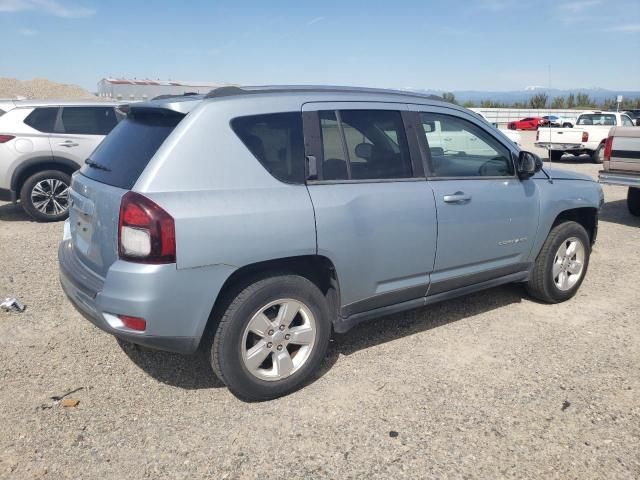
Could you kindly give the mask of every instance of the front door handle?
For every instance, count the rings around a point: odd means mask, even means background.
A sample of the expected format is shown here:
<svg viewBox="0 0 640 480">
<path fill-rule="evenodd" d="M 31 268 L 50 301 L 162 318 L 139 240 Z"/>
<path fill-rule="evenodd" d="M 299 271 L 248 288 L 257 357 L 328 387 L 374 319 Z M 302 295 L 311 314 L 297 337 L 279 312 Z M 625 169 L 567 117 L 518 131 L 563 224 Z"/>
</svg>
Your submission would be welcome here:
<svg viewBox="0 0 640 480">
<path fill-rule="evenodd" d="M 69 140 L 59 143 L 59 146 L 70 147 L 75 147 L 79 145 L 79 144 L 74 142 L 70 140 Z"/>
<path fill-rule="evenodd" d="M 453 193 L 455 194 L 445 195 L 443 198 L 444 202 L 449 203 L 465 203 L 470 201 L 471 199 L 471 195 L 466 194 L 463 192 L 457 191 L 459 192 Z"/>
</svg>

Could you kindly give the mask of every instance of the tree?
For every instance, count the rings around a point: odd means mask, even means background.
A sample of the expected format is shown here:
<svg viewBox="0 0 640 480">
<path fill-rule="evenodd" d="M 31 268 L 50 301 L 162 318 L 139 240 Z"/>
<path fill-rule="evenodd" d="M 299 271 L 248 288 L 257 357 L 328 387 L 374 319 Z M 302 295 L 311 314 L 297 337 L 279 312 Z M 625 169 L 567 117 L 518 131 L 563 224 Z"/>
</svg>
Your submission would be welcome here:
<svg viewBox="0 0 640 480">
<path fill-rule="evenodd" d="M 539 93 L 535 95 L 529 100 L 530 107 L 534 109 L 541 109 L 545 108 L 548 100 L 548 95 L 545 93 Z"/>
<path fill-rule="evenodd" d="M 442 96 L 444 100 L 454 104 L 457 104 L 454 93 L 450 92 L 443 92 Z"/>
<path fill-rule="evenodd" d="M 462 105 L 466 108 L 470 108 L 475 107 L 475 103 L 472 101 L 467 101 Z"/>
<path fill-rule="evenodd" d="M 570 93 L 567 98 L 567 108 L 570 109 L 574 109 L 576 105 L 575 101 L 575 97 L 573 93 Z"/>
<path fill-rule="evenodd" d="M 578 108 L 593 108 L 594 105 L 588 94 L 584 93 L 578 93 L 576 96 L 576 103 Z"/>
<path fill-rule="evenodd" d="M 602 105 L 602 109 L 605 110 L 616 110 L 617 106 L 617 101 L 616 97 L 611 99 L 605 100 Z M 620 107 L 624 108 L 624 102 Z"/>
<path fill-rule="evenodd" d="M 556 109 L 564 109 L 565 107 L 565 101 L 564 97 L 560 96 L 553 98 L 551 105 L 551 108 Z"/>
</svg>

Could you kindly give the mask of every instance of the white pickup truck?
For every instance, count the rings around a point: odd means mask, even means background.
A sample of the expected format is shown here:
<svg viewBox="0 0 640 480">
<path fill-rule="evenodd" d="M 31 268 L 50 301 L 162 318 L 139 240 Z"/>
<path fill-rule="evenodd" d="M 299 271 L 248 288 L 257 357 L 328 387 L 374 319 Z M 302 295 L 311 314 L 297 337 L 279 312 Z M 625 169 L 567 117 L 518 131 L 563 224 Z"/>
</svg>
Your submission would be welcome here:
<svg viewBox="0 0 640 480">
<path fill-rule="evenodd" d="M 605 184 L 628 186 L 627 204 L 629 211 L 636 216 L 640 216 L 640 127 L 614 127 L 610 131 L 605 144 L 603 170 L 599 172 L 599 182 Z"/>
<path fill-rule="evenodd" d="M 634 125 L 630 117 L 624 113 L 616 112 L 587 111 L 579 115 L 574 128 L 538 128 L 535 145 L 549 150 L 551 159 L 556 161 L 560 159 L 564 153 L 570 153 L 576 155 L 586 154 L 590 155 L 594 163 L 602 163 L 604 146 L 609 130 L 613 127 Z"/>
</svg>

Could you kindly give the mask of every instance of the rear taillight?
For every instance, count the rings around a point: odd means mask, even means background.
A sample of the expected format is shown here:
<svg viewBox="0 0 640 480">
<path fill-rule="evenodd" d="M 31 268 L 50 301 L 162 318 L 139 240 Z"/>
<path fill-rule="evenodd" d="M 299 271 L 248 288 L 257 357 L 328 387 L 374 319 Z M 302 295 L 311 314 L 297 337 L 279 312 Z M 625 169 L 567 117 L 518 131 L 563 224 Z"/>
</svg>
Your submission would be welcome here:
<svg viewBox="0 0 640 480">
<path fill-rule="evenodd" d="M 137 263 L 156 264 L 176 263 L 175 221 L 167 212 L 151 200 L 137 193 L 130 191 L 123 196 L 120 207 L 119 228 L 119 255 L 121 259 Z"/>
<path fill-rule="evenodd" d="M 589 138 L 589 135 L 587 131 L 583 131 L 582 134 L 582 142 L 587 142 Z"/>
<path fill-rule="evenodd" d="M 604 160 L 609 161 L 610 161 L 612 152 L 613 136 L 608 136 L 605 143 L 604 152 Z"/>
<path fill-rule="evenodd" d="M 0 144 L 5 143 L 15 138 L 15 136 L 11 135 L 0 135 Z"/>
</svg>

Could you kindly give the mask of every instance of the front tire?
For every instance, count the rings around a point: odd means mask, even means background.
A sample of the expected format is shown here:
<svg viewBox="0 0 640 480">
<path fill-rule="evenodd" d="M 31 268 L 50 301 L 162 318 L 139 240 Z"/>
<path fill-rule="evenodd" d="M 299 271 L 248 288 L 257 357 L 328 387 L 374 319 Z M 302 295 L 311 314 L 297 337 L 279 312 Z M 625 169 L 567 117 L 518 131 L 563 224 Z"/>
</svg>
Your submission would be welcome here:
<svg viewBox="0 0 640 480">
<path fill-rule="evenodd" d="M 591 248 L 589 236 L 583 226 L 573 221 L 568 221 L 555 226 L 550 232 L 536 260 L 527 285 L 528 293 L 535 298 L 548 303 L 558 303 L 563 302 L 573 297 L 580 287 L 588 269 Z"/>
<path fill-rule="evenodd" d="M 320 290 L 308 279 L 295 275 L 278 275 L 259 280 L 245 288 L 233 299 L 220 320 L 211 347 L 211 362 L 214 372 L 237 398 L 248 401 L 262 401 L 276 398 L 293 392 L 306 383 L 320 365 L 325 355 L 331 332 L 330 315 L 326 299 Z"/>
<path fill-rule="evenodd" d="M 49 170 L 36 173 L 28 178 L 23 185 L 20 194 L 20 199 L 23 209 L 35 220 L 39 222 L 51 222 L 60 221 L 66 219 L 68 215 L 69 203 L 69 187 L 71 183 L 71 177 L 67 174 L 63 172 L 55 170 Z"/>
<path fill-rule="evenodd" d="M 629 187 L 627 197 L 627 206 L 630 213 L 635 216 L 640 216 L 640 188 Z"/>
</svg>

